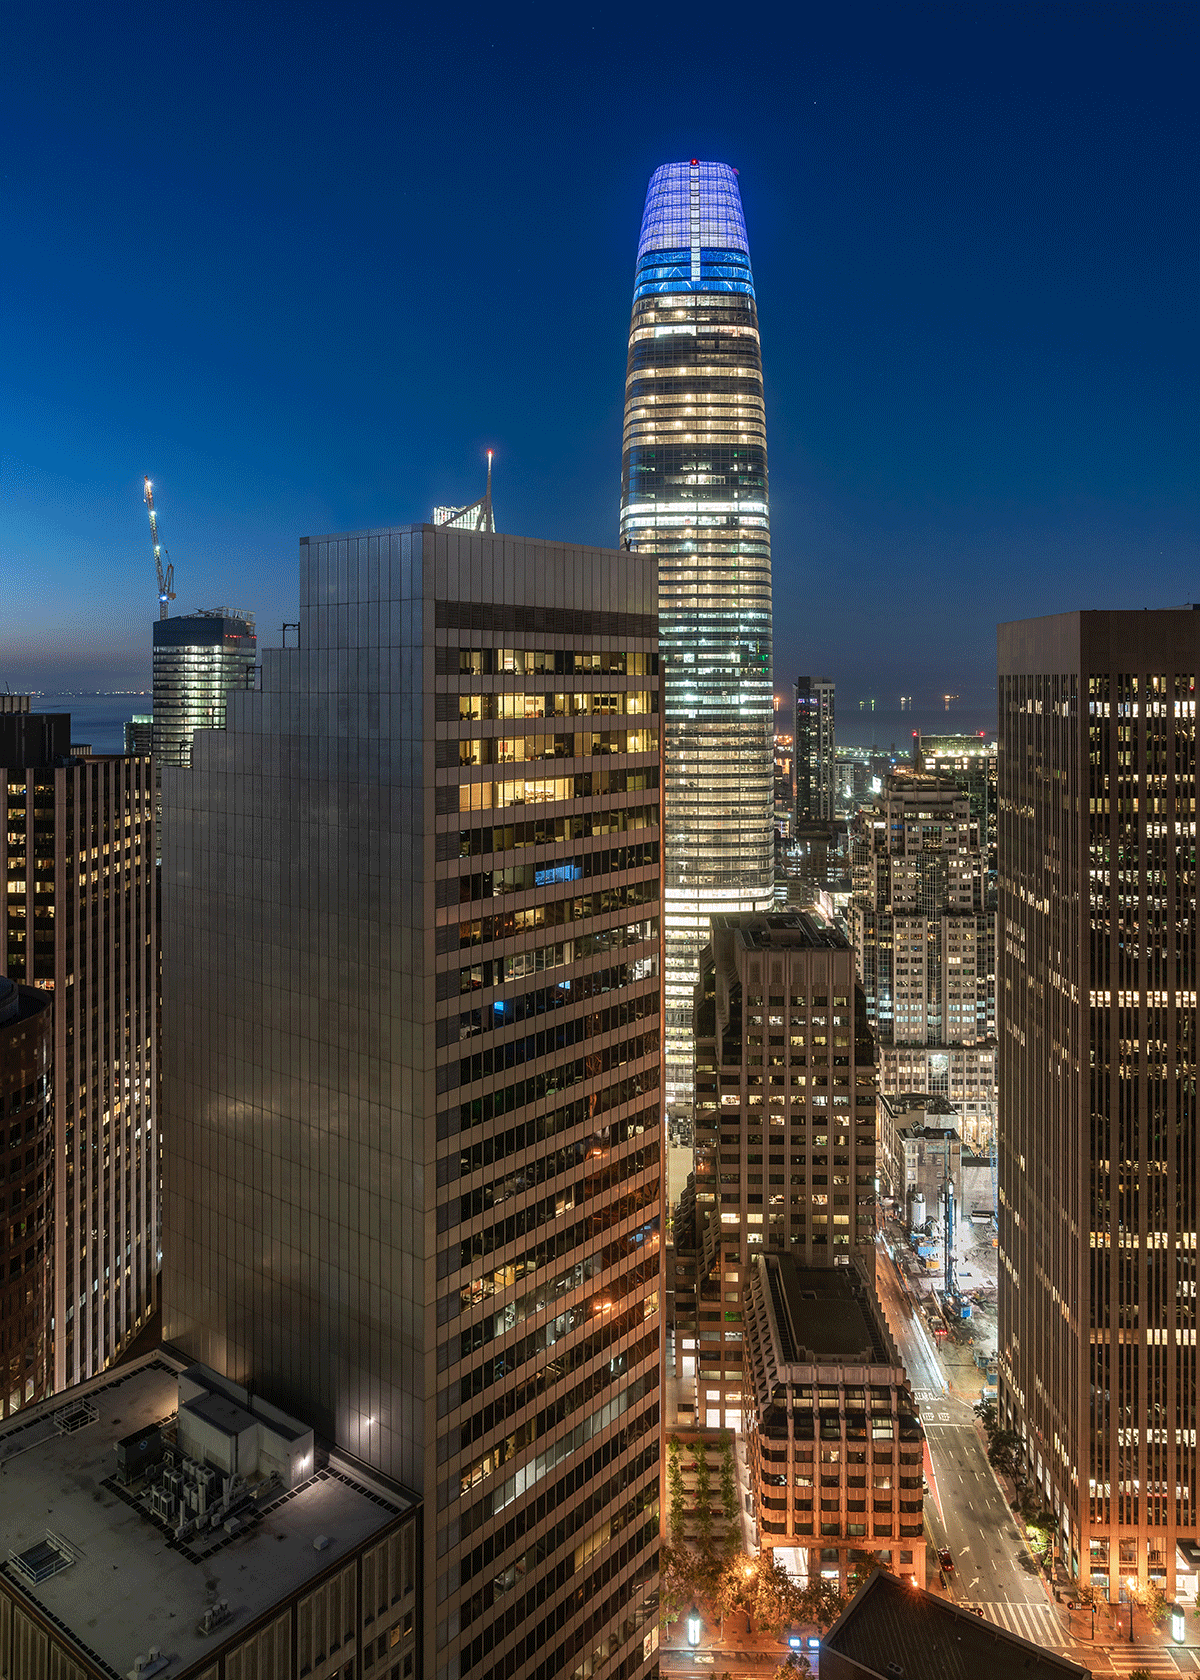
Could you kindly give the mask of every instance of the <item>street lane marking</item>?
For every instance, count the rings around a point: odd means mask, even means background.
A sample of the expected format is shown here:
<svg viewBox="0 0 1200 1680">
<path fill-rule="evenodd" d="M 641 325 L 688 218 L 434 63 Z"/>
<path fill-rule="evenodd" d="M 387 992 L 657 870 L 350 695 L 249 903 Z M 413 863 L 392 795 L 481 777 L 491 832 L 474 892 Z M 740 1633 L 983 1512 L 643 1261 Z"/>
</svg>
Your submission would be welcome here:
<svg viewBox="0 0 1200 1680">
<path fill-rule="evenodd" d="M 1055 1611 L 1046 1603 L 1015 1603 L 1007 1601 L 977 1601 L 966 1604 L 968 1608 L 982 1610 L 985 1618 L 1036 1645 L 1067 1648 L 1081 1643 L 1064 1629 Z"/>
</svg>

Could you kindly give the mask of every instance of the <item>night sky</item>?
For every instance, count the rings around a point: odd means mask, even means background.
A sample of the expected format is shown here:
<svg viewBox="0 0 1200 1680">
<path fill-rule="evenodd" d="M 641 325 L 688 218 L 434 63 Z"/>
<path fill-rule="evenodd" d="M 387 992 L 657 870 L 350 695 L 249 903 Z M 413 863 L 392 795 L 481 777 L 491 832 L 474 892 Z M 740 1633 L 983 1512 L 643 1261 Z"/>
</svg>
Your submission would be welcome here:
<svg viewBox="0 0 1200 1680">
<path fill-rule="evenodd" d="M 156 592 L 140 481 L 151 474 L 183 611 L 221 603 L 255 610 L 264 642 L 296 615 L 299 536 L 406 522 L 482 493 L 485 447 L 496 447 L 496 515 L 503 531 L 616 542 L 624 365 L 637 234 L 647 179 L 659 162 L 700 155 L 739 167 L 763 334 L 771 476 L 777 690 L 800 669 L 832 673 L 847 724 L 859 698 L 960 693 L 959 722 L 981 727 L 992 717 L 996 620 L 1085 606 L 1172 605 L 1198 597 L 1196 6 L 915 5 L 784 7 L 785 23 L 754 7 L 80 6 L 7 12 L 0 279 L 7 345 L 0 363 L 0 682 L 47 689 L 145 685 Z"/>
</svg>

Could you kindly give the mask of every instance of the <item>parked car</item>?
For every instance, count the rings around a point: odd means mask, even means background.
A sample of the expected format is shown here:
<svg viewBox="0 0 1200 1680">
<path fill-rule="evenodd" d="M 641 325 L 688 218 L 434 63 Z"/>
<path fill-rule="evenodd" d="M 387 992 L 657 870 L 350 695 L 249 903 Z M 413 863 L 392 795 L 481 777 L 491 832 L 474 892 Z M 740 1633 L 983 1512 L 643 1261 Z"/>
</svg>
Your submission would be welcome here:
<svg viewBox="0 0 1200 1680">
<path fill-rule="evenodd" d="M 940 1548 L 938 1552 L 939 1564 L 944 1574 L 948 1577 L 953 1575 L 955 1571 L 954 1561 L 951 1552 L 946 1548 Z"/>
</svg>

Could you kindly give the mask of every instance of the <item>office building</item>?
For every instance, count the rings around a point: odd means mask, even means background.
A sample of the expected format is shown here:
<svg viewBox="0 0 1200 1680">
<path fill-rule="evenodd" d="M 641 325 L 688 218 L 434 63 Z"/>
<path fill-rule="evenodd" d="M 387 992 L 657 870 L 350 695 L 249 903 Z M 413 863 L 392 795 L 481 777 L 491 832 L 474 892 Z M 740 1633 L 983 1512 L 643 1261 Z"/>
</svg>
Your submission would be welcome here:
<svg viewBox="0 0 1200 1680">
<path fill-rule="evenodd" d="M 1049 1649 L 1040 1628 L 1032 1628 L 1035 1638 L 1025 1638 L 961 1605 L 926 1590 L 914 1590 L 903 1569 L 897 1574 L 879 1570 L 867 1580 L 821 1640 L 820 1661 L 821 1680 L 960 1680 L 966 1675 L 981 1680 L 1088 1680 L 1093 1670 Z M 1058 1632 L 1057 1615 L 1047 1605 L 1042 1613 L 1050 1628 Z"/>
<path fill-rule="evenodd" d="M 830 678 L 800 675 L 795 682 L 794 745 L 794 807 L 796 823 L 830 823 L 835 817 L 837 770 L 835 732 L 835 684 Z"/>
<path fill-rule="evenodd" d="M 196 733 L 190 769 L 164 769 L 164 1109 L 173 1143 L 164 1170 L 164 1340 L 277 1405 L 422 1499 L 421 1672 L 428 1680 L 579 1676 L 603 1663 L 618 1680 L 650 1672 L 656 1647 L 661 1281 L 660 685 L 653 557 L 429 526 L 303 540 L 298 647 L 264 650 L 262 689 L 230 696 L 225 730 Z"/>
<path fill-rule="evenodd" d="M 700 1284 L 695 1362 L 697 1421 L 707 1427 L 740 1428 L 742 1407 L 743 1309 L 746 1269 L 754 1253 L 765 1247 L 790 1250 L 802 1265 L 850 1264 L 852 1258 L 873 1277 L 875 1214 L 875 1068 L 863 994 L 856 982 L 853 950 L 842 935 L 806 912 L 715 917 L 696 996 L 696 1199 Z M 681 1371 L 688 1371 L 688 1337 L 680 1335 Z"/>
<path fill-rule="evenodd" d="M 1004 625 L 999 629 L 999 913 L 1002 932 L 999 1151 L 999 1402 L 1003 1424 L 1019 1431 L 1042 1500 L 1058 1513 L 1061 1557 L 1073 1575 L 1093 1582 L 1114 1601 L 1129 1579 L 1175 1594 L 1177 1545 L 1197 1538 L 1196 838 L 1196 683 L 1200 665 L 1200 610 L 1081 612 Z"/>
<path fill-rule="evenodd" d="M 257 647 L 253 615 L 220 608 L 153 622 L 153 701 L 151 732 L 157 790 L 158 846 L 157 856 L 161 857 L 161 786 L 163 766 L 188 766 L 195 730 L 224 728 L 227 695 L 232 691 L 254 688 Z M 131 743 L 127 729 L 126 751 Z"/>
<path fill-rule="evenodd" d="M 880 1090 L 889 1095 L 923 1092 L 944 1096 L 959 1109 L 975 1140 L 986 1143 L 995 1119 L 995 916 L 985 908 L 986 860 L 967 794 L 948 779 L 895 770 L 887 776 L 875 807 L 861 813 L 853 830 L 851 927 L 870 1020 L 877 1037 Z"/>
<path fill-rule="evenodd" d="M 0 975 L 0 1419 L 44 1397 L 53 1383 L 53 1227 L 55 1165 L 53 1087 L 53 994 L 17 984 Z"/>
<path fill-rule="evenodd" d="M 124 749 L 126 753 L 151 754 L 153 750 L 153 719 L 151 714 L 134 714 L 123 726 Z"/>
<path fill-rule="evenodd" d="M 791 1254 L 758 1253 L 750 1259 L 744 1292 L 746 1333 L 744 1413 L 747 1457 L 761 1546 L 787 1553 L 786 1561 L 800 1577 L 826 1576 L 844 1590 L 862 1553 L 877 1555 L 916 1586 L 924 1585 L 926 1552 L 923 1533 L 923 1429 L 905 1372 L 873 1292 L 855 1269 L 800 1267 Z"/>
<path fill-rule="evenodd" d="M 0 903 L 0 949 L 8 979 L 54 993 L 54 1389 L 102 1371 L 144 1325 L 155 1305 L 158 1268 L 158 1139 L 154 1108 L 158 934 L 153 847 L 152 762 L 143 755 L 79 755 L 71 746 L 71 715 L 12 712 L 0 716 L 0 781 L 5 789 L 6 817 L 0 847 L 6 890 Z"/>
<path fill-rule="evenodd" d="M 711 914 L 770 909 L 773 901 L 773 721 L 771 579 L 766 440 L 759 333 L 746 233 L 736 172 L 726 165 L 694 161 L 659 167 L 649 185 L 639 239 L 626 378 L 620 532 L 623 543 L 658 558 L 660 639 L 665 682 L 664 761 L 666 822 L 664 868 L 666 939 L 666 1083 L 670 1135 L 686 1149 L 676 1178 L 686 1176 L 691 1137 L 693 995 Z"/>
<path fill-rule="evenodd" d="M 0 1545 L 7 1560 L 0 1572 L 0 1672 L 14 1680 L 100 1680 L 168 1674 L 175 1680 L 400 1680 L 416 1676 L 420 1511 L 412 1494 L 316 1442 L 311 1427 L 208 1371 L 158 1354 L 100 1376 L 0 1427 Z"/>
<path fill-rule="evenodd" d="M 996 856 L 998 817 L 998 760 L 997 743 L 986 739 L 984 735 L 931 735 L 913 731 L 912 764 L 918 774 L 935 775 L 952 781 L 968 795 L 971 818 L 977 828 L 985 862 L 984 891 L 984 908 L 994 913 L 996 906 Z"/>
<path fill-rule="evenodd" d="M 774 737 L 774 818 L 776 833 L 783 840 L 789 839 L 792 831 L 794 815 L 794 770 L 793 737 L 787 730 L 779 728 L 777 720 Z"/>
</svg>

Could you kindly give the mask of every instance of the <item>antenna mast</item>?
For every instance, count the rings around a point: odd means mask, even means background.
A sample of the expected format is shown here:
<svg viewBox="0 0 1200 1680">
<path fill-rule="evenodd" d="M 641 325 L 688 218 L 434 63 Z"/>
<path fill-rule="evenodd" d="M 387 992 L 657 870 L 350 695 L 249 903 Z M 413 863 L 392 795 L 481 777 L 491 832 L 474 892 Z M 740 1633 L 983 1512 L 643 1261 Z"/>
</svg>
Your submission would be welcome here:
<svg viewBox="0 0 1200 1680">
<path fill-rule="evenodd" d="M 169 613 L 168 603 L 175 599 L 173 566 L 169 561 L 164 574 L 163 553 L 158 537 L 156 512 L 154 507 L 151 482 L 147 475 L 144 479 L 144 499 L 149 511 L 149 518 L 157 577 L 160 620 L 167 620 Z"/>
</svg>

